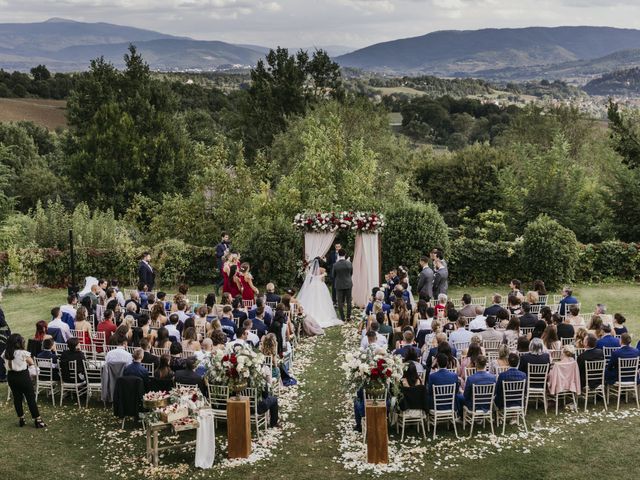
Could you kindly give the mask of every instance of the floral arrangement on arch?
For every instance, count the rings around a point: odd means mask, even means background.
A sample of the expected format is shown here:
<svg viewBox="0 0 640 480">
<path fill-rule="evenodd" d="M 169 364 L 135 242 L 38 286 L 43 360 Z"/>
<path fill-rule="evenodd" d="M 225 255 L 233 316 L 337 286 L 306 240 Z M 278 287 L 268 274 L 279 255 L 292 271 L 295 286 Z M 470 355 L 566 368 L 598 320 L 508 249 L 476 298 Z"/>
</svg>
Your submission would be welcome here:
<svg viewBox="0 0 640 480">
<path fill-rule="evenodd" d="M 375 212 L 368 213 L 362 212 L 342 211 L 344 212 L 316 213 L 301 213 L 296 215 L 294 219 L 294 226 L 301 230 L 311 232 L 332 232 L 338 230 L 351 230 L 368 233 L 377 233 L 381 231 L 385 225 L 384 220 L 384 216 Z"/>
<path fill-rule="evenodd" d="M 404 368 L 402 357 L 388 352 L 382 349 L 371 347 L 363 351 L 359 350 L 353 353 L 347 353 L 341 367 L 347 375 L 347 381 L 351 388 L 356 391 L 362 389 L 378 388 L 383 387 L 388 384 L 393 395 L 396 396 L 400 390 L 400 384 L 403 376 Z"/>
<path fill-rule="evenodd" d="M 254 351 L 250 346 L 239 344 L 230 344 L 223 350 L 218 350 L 200 361 L 198 364 L 204 366 L 206 370 L 205 377 L 210 384 L 227 385 L 246 383 L 251 387 L 260 390 L 264 388 L 266 382 L 263 372 L 263 367 L 265 360 L 264 354 Z"/>
</svg>

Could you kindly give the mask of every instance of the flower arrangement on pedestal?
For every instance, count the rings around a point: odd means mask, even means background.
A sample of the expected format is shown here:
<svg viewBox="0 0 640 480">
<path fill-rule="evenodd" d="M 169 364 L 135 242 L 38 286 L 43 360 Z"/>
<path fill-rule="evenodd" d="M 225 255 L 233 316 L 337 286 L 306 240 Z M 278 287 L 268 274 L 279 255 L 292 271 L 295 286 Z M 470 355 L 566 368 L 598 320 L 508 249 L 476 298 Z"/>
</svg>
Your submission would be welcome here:
<svg viewBox="0 0 640 480">
<path fill-rule="evenodd" d="M 233 344 L 223 350 L 219 350 L 210 356 L 203 359 L 199 364 L 204 366 L 206 370 L 205 376 L 210 384 L 227 385 L 235 392 L 238 393 L 249 386 L 261 390 L 264 386 L 266 382 L 263 372 L 263 365 L 265 360 L 263 354 L 255 351 L 247 345 Z"/>
<path fill-rule="evenodd" d="M 402 358 L 380 349 L 371 347 L 363 351 L 358 351 L 354 353 L 347 353 L 341 368 L 346 372 L 349 384 L 355 391 L 363 389 L 376 397 L 383 393 L 388 385 L 393 395 L 397 395 L 399 391 L 404 369 Z"/>
<path fill-rule="evenodd" d="M 294 226 L 301 230 L 309 232 L 332 232 L 338 230 L 353 230 L 358 232 L 371 233 L 378 233 L 384 228 L 384 216 L 375 212 L 370 213 L 342 211 L 344 212 L 316 213 L 309 212 L 297 214 L 294 219 Z"/>
</svg>

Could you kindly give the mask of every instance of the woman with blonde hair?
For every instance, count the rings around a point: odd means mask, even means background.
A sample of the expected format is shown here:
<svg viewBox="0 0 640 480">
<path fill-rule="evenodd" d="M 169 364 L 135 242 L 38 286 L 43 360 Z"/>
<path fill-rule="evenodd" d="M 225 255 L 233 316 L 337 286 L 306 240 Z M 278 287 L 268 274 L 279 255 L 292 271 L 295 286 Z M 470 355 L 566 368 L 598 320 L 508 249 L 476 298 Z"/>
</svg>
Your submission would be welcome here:
<svg viewBox="0 0 640 480">
<path fill-rule="evenodd" d="M 602 318 L 598 315 L 593 315 L 587 328 L 588 333 L 593 333 L 599 340 L 604 334 L 602 329 L 603 323 Z"/>
<path fill-rule="evenodd" d="M 585 328 L 581 327 L 577 329 L 575 337 L 575 344 L 576 348 L 580 348 L 582 349 L 586 348 L 585 343 L 586 338 L 588 334 L 588 332 Z"/>
<path fill-rule="evenodd" d="M 75 325 L 75 330 L 79 331 L 83 333 L 79 340 L 81 344 L 91 344 L 91 340 L 92 324 L 88 320 L 88 310 L 83 306 L 79 306 L 76 312 Z"/>
<path fill-rule="evenodd" d="M 528 291 L 525 296 L 524 302 L 528 302 L 531 305 L 535 305 L 539 304 L 539 296 L 538 292 L 531 290 L 533 291 Z"/>
<path fill-rule="evenodd" d="M 279 360 L 277 339 L 274 333 L 269 333 L 264 335 L 261 342 L 259 347 L 261 352 L 265 357 L 270 359 L 271 365 L 271 377 L 275 380 L 279 380 L 280 378 Z"/>
</svg>

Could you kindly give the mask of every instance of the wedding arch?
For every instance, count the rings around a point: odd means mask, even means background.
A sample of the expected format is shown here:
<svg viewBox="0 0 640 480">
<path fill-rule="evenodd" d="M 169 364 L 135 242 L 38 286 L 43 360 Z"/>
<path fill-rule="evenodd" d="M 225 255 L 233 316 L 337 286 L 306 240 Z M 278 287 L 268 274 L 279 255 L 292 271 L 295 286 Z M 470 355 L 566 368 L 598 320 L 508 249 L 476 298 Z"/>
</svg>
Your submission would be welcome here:
<svg viewBox="0 0 640 480">
<path fill-rule="evenodd" d="M 317 257 L 324 257 L 331 247 L 339 230 L 351 230 L 356 232 L 354 252 L 352 261 L 353 265 L 353 285 L 352 296 L 354 304 L 360 307 L 365 307 L 373 287 L 380 286 L 381 271 L 380 242 L 379 234 L 384 226 L 384 216 L 378 213 L 352 212 L 328 212 L 300 213 L 294 217 L 294 226 L 304 232 L 304 258 L 306 263 Z"/>
</svg>

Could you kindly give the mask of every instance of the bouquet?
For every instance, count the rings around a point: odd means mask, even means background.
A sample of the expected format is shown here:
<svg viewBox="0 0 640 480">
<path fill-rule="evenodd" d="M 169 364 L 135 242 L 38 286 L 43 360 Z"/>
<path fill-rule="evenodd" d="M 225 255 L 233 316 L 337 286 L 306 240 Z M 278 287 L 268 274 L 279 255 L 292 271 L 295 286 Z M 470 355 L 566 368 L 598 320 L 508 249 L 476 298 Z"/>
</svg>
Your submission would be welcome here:
<svg viewBox="0 0 640 480">
<path fill-rule="evenodd" d="M 187 407 L 190 412 L 195 412 L 204 407 L 206 403 L 203 394 L 198 386 L 191 387 L 176 387 L 170 392 L 171 402 Z"/>
<path fill-rule="evenodd" d="M 220 350 L 208 357 L 203 359 L 199 364 L 204 366 L 206 370 L 205 376 L 210 384 L 217 384 L 228 385 L 237 391 L 249 386 L 261 390 L 265 387 L 266 381 L 262 369 L 265 360 L 263 354 L 255 351 L 247 345 L 236 344 L 232 344 L 226 347 L 224 351 Z"/>
<path fill-rule="evenodd" d="M 368 348 L 364 351 L 359 351 L 355 353 L 346 353 L 345 360 L 342 365 L 342 369 L 346 372 L 349 384 L 356 391 L 362 389 L 376 391 L 383 390 L 388 384 L 394 395 L 398 395 L 400 388 L 400 383 L 403 375 L 404 367 L 401 357 L 389 353 L 381 349 Z"/>
</svg>

